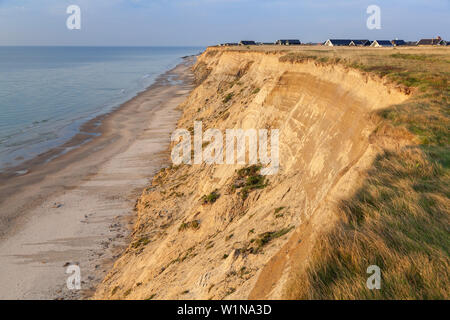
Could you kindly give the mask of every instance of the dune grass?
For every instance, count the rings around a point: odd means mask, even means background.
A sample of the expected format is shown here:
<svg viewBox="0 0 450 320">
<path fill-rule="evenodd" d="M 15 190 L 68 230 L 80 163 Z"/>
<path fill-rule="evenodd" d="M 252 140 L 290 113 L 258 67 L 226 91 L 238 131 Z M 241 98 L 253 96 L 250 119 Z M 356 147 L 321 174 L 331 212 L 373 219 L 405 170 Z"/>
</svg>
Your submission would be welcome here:
<svg viewBox="0 0 450 320">
<path fill-rule="evenodd" d="M 376 158 L 363 185 L 351 198 L 343 200 L 339 206 L 340 221 L 329 231 L 319 236 L 306 269 L 301 269 L 288 289 L 289 298 L 300 299 L 450 299 L 449 261 L 450 236 L 450 181 L 449 177 L 450 153 L 449 143 L 450 115 L 450 50 L 403 51 L 385 50 L 356 50 L 323 50 L 287 53 L 282 59 L 286 61 L 298 61 L 304 59 L 313 59 L 321 63 L 338 63 L 386 78 L 395 83 L 414 89 L 414 94 L 406 103 L 393 106 L 378 113 L 381 120 L 380 127 L 393 128 L 390 132 L 401 134 L 406 129 L 415 137 L 408 146 L 393 150 L 386 150 Z M 366 286 L 366 281 L 369 276 L 366 271 L 369 264 L 381 267 L 382 285 L 380 290 L 369 290 Z M 383 136 L 382 130 L 374 135 Z"/>
</svg>

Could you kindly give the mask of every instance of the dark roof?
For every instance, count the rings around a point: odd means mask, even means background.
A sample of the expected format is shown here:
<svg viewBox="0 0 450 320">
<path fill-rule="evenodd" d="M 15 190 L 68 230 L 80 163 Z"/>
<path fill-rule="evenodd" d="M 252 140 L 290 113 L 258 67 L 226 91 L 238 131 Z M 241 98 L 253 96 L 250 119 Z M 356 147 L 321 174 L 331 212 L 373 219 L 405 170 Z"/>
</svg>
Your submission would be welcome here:
<svg viewBox="0 0 450 320">
<path fill-rule="evenodd" d="M 247 40 L 244 40 L 240 41 L 240 44 L 243 45 L 256 45 L 256 42 L 255 41 Z"/>
<path fill-rule="evenodd" d="M 434 39 L 422 39 L 418 41 L 417 44 L 418 45 L 432 45 L 434 41 Z"/>
<path fill-rule="evenodd" d="M 352 43 L 357 46 L 361 46 L 370 45 L 370 41 L 366 39 L 364 40 L 352 40 Z"/>
<path fill-rule="evenodd" d="M 350 45 L 350 44 L 352 40 L 348 39 L 329 39 L 333 45 L 337 45 L 346 46 Z"/>
<path fill-rule="evenodd" d="M 387 40 L 374 40 L 381 46 L 392 46 L 394 45 L 390 42 L 392 41 Z"/>
<path fill-rule="evenodd" d="M 277 39 L 276 44 L 287 45 L 297 45 L 301 44 L 300 40 L 296 39 L 281 39 L 283 40 L 278 40 Z"/>
<path fill-rule="evenodd" d="M 398 46 L 402 45 L 406 45 L 406 42 L 403 40 L 393 40 L 390 42 L 394 45 Z"/>
<path fill-rule="evenodd" d="M 422 39 L 417 42 L 417 45 L 435 45 L 439 44 L 442 40 L 440 38 L 437 38 L 433 39 Z"/>
</svg>

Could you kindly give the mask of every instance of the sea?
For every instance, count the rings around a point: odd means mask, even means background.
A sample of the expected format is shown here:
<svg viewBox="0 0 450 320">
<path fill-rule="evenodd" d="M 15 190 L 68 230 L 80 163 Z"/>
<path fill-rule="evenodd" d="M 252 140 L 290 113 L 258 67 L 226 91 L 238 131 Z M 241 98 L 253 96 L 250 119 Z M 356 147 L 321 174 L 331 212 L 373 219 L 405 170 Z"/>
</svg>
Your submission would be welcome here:
<svg viewBox="0 0 450 320">
<path fill-rule="evenodd" d="M 150 86 L 159 75 L 174 67 L 182 61 L 182 57 L 198 54 L 205 49 L 201 47 L 0 47 L 0 172 L 4 171 L 66 142 L 79 132 L 81 125 L 99 115 L 108 113 Z"/>
</svg>

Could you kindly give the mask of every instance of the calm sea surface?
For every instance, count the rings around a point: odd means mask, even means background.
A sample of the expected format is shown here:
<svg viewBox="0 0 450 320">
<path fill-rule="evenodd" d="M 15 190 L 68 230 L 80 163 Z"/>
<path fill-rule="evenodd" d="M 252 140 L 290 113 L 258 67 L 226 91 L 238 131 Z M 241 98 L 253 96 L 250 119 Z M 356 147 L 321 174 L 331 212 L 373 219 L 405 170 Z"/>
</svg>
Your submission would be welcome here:
<svg viewBox="0 0 450 320">
<path fill-rule="evenodd" d="M 67 141 L 77 133 L 80 126 L 89 119 L 112 110 L 152 84 L 156 77 L 181 62 L 181 57 L 199 53 L 204 48 L 192 47 L 16 47 L 0 47 L 0 171 L 24 161 Z"/>
</svg>

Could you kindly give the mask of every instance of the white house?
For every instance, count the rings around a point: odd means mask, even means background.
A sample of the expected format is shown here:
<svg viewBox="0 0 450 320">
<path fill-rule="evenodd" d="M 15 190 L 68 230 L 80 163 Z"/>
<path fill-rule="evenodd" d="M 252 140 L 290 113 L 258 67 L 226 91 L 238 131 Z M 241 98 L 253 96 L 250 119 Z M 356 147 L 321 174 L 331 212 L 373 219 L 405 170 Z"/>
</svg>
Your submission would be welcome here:
<svg viewBox="0 0 450 320">
<path fill-rule="evenodd" d="M 372 42 L 371 47 L 393 47 L 393 45 L 391 41 L 387 40 L 376 40 Z"/>
</svg>

